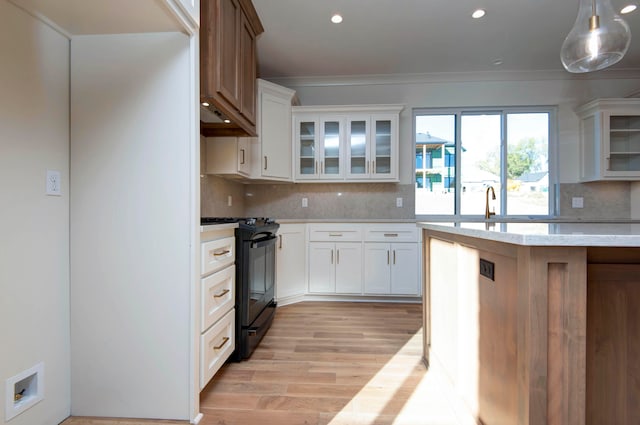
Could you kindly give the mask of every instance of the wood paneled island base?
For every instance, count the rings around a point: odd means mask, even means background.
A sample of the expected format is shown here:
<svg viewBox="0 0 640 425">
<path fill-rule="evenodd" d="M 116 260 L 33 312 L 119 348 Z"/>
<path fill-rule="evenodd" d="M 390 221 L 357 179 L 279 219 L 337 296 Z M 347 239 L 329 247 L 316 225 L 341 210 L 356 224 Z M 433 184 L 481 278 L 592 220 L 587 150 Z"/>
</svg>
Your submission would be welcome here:
<svg viewBox="0 0 640 425">
<path fill-rule="evenodd" d="M 424 279 L 425 361 L 440 364 L 472 414 L 484 425 L 506 424 L 533 425 L 640 424 L 640 247 L 572 246 L 565 241 L 563 246 L 542 245 L 533 246 L 439 230 L 424 228 Z"/>
</svg>

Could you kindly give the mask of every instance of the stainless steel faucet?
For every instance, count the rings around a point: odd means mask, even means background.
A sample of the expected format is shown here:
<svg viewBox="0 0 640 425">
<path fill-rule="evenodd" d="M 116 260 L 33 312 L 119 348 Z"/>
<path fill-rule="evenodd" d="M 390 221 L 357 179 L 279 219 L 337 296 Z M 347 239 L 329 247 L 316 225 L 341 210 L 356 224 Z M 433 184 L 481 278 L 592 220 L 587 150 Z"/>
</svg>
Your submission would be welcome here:
<svg viewBox="0 0 640 425">
<path fill-rule="evenodd" d="M 489 192 L 491 192 L 492 200 L 496 200 L 496 197 L 494 189 L 492 186 L 489 186 L 486 191 L 485 219 L 489 219 L 491 216 L 495 215 L 495 211 L 490 211 L 489 206 Z"/>
</svg>

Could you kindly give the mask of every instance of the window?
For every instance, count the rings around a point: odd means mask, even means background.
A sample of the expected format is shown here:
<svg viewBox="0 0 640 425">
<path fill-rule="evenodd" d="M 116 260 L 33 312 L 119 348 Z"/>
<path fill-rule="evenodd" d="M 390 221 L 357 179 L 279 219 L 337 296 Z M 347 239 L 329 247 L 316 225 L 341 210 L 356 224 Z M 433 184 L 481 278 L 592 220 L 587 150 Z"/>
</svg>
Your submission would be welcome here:
<svg viewBox="0 0 640 425">
<path fill-rule="evenodd" d="M 550 216 L 555 211 L 553 183 L 556 177 L 554 156 L 555 148 L 555 109 L 547 106 L 526 108 L 458 109 L 414 109 L 416 168 L 416 216 L 484 216 L 487 192 L 492 186 L 496 194 L 496 201 L 491 200 L 491 205 L 497 215 L 510 216 Z"/>
</svg>

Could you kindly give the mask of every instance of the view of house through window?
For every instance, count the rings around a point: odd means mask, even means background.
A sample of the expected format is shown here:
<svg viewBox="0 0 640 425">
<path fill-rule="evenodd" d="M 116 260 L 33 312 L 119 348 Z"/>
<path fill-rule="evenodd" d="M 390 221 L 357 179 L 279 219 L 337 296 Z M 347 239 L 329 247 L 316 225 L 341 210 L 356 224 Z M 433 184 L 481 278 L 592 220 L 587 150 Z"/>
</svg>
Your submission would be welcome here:
<svg viewBox="0 0 640 425">
<path fill-rule="evenodd" d="M 498 215 L 546 216 L 552 212 L 553 196 L 549 189 L 549 157 L 552 111 L 548 109 L 537 109 L 508 108 L 497 110 L 470 111 L 464 110 L 414 110 L 415 128 L 415 159 L 416 215 L 448 215 L 485 216 L 487 195 L 490 199 L 490 210 Z M 492 200 L 490 187 L 495 193 L 497 199 Z"/>
</svg>

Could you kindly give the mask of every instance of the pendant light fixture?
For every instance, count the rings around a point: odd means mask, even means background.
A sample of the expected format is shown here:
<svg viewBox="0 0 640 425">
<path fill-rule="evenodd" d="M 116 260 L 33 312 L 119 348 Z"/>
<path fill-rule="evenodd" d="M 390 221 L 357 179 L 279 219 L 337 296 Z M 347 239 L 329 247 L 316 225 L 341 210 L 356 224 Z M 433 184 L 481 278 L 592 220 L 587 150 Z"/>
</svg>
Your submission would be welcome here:
<svg viewBox="0 0 640 425">
<path fill-rule="evenodd" d="M 560 54 L 562 63 L 567 71 L 574 73 L 583 73 L 601 70 L 616 63 L 622 59 L 628 49 L 631 37 L 630 30 L 627 24 L 620 16 L 616 14 L 609 0 L 580 0 L 578 14 L 573 27 L 564 41 Z"/>
</svg>

